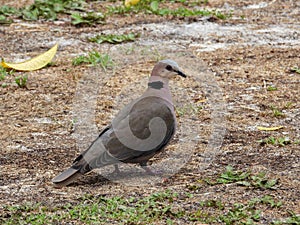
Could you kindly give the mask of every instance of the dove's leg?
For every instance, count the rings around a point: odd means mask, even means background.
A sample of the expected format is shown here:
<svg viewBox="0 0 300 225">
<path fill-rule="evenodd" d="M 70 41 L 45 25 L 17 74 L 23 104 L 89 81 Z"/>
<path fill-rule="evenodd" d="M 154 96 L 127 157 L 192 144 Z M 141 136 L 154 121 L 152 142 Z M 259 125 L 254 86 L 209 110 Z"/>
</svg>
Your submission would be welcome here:
<svg viewBox="0 0 300 225">
<path fill-rule="evenodd" d="M 112 173 L 112 175 L 119 175 L 121 173 L 119 169 L 118 164 L 115 164 L 114 167 L 115 169 Z"/>
<path fill-rule="evenodd" d="M 147 162 L 142 162 L 144 163 L 140 163 L 140 166 L 145 170 L 148 175 L 152 175 L 153 176 L 161 174 L 159 173 L 158 173 L 154 171 L 153 171 L 147 166 Z"/>
</svg>

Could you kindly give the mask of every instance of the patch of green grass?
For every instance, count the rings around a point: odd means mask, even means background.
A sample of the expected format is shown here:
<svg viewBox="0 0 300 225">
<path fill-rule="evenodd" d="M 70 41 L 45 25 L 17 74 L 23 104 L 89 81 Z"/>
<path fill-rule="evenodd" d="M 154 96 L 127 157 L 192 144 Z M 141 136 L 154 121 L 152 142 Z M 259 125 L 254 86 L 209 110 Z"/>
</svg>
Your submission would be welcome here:
<svg viewBox="0 0 300 225">
<path fill-rule="evenodd" d="M 253 174 L 252 172 L 248 171 L 245 172 L 243 171 L 234 170 L 232 166 L 227 166 L 225 172 L 224 172 L 214 181 L 209 180 L 205 180 L 208 184 L 212 185 L 223 184 L 235 183 L 238 185 L 255 188 L 264 189 L 275 189 L 276 185 L 278 184 L 278 180 L 276 179 L 270 179 L 267 177 L 265 172 L 261 172 L 257 174 Z"/>
<path fill-rule="evenodd" d="M 282 206 L 282 202 L 280 201 L 277 202 L 273 199 L 274 198 L 268 195 L 263 196 L 265 197 L 260 198 L 256 198 L 252 199 L 249 203 L 250 206 L 254 206 L 259 203 L 267 205 L 271 207 L 272 208 L 280 207 Z"/>
<path fill-rule="evenodd" d="M 134 13 L 136 14 L 141 12 L 149 14 L 152 14 L 160 16 L 171 16 L 182 17 L 203 16 L 214 16 L 220 19 L 226 19 L 232 16 L 230 15 L 232 14 L 224 14 L 218 11 L 208 10 L 189 9 L 181 6 L 175 9 L 165 8 L 161 7 L 159 3 L 163 1 L 150 0 L 146 0 L 144 1 L 140 1 L 137 5 L 129 7 L 121 6 L 108 7 L 108 15 L 117 14 L 125 14 Z"/>
<path fill-rule="evenodd" d="M 192 221 L 200 221 L 204 223 L 210 223 L 208 224 L 215 223 L 218 221 L 218 216 L 217 212 L 222 212 L 222 211 L 224 208 L 224 206 L 222 202 L 217 200 L 207 200 L 199 203 L 199 206 L 197 210 L 193 212 L 189 213 L 189 220 Z M 213 214 L 206 209 L 211 209 L 209 208 L 214 209 L 212 210 L 216 213 Z"/>
<path fill-rule="evenodd" d="M 10 16 L 21 17 L 26 20 L 36 20 L 41 19 L 52 20 L 56 20 L 59 13 L 70 14 L 74 10 L 80 10 L 80 11 L 84 10 L 84 5 L 87 3 L 83 0 L 35 0 L 33 4 L 26 6 L 22 8 L 15 8 L 5 5 L 0 7 L 0 20 L 6 19 L 7 20 L 6 16 Z"/>
<path fill-rule="evenodd" d="M 79 57 L 74 58 L 72 64 L 76 66 L 84 63 L 88 64 L 90 66 L 94 66 L 99 65 L 105 70 L 109 68 L 112 68 L 114 64 L 112 59 L 111 58 L 108 54 L 103 54 L 99 52 L 95 51 L 91 51 L 93 52 L 89 52 L 87 56 L 83 55 L 77 56 Z"/>
<path fill-rule="evenodd" d="M 85 196 L 76 204 L 70 204 L 59 206 L 49 206 L 38 204 L 27 204 L 20 206 L 5 206 L 4 210 L 7 216 L 5 219 L 1 218 L 0 219 L 1 224 L 58 224 L 63 221 L 72 222 L 76 221 L 85 224 L 109 224 L 113 223 L 136 224 L 148 224 L 153 223 L 156 221 L 178 218 L 184 215 L 184 211 L 176 209 L 174 203 L 178 196 L 178 194 L 170 191 L 169 189 L 164 192 L 159 192 L 140 199 L 134 198 L 125 198 L 117 196 L 109 198 L 110 197 L 103 197 Z M 184 195 L 183 198 L 187 198 Z"/>
<path fill-rule="evenodd" d="M 289 137 L 281 137 L 275 138 L 277 137 L 270 136 L 270 137 L 257 141 L 262 145 L 269 144 L 271 145 L 284 146 L 292 143 Z"/>
<path fill-rule="evenodd" d="M 291 216 L 283 220 L 276 220 L 272 222 L 272 224 L 277 225 L 288 225 L 286 224 L 296 225 L 300 224 L 300 215 L 290 211 L 288 211 L 290 215 Z"/>
<path fill-rule="evenodd" d="M 15 82 L 18 86 L 18 87 L 22 88 L 26 88 L 27 80 L 28 80 L 28 76 L 26 75 L 22 76 L 19 76 L 15 78 Z"/>
<path fill-rule="evenodd" d="M 233 224 L 236 222 L 240 223 L 241 224 L 254 224 L 254 221 L 259 221 L 261 212 L 260 210 L 256 210 L 250 206 L 246 204 L 242 204 L 236 203 L 226 214 L 219 216 L 219 220 L 224 223 L 227 224 Z"/>
<path fill-rule="evenodd" d="M 31 225 L 76 223 L 81 224 L 157 224 L 163 221 L 169 224 L 177 224 L 178 220 L 182 220 L 186 222 L 191 222 L 199 221 L 203 223 L 214 224 L 260 224 L 266 222 L 262 216 L 264 211 L 282 207 L 282 203 L 267 195 L 251 199 L 242 203 L 238 202 L 225 202 L 225 200 L 211 199 L 194 203 L 192 208 L 190 204 L 194 200 L 194 196 L 188 193 L 179 193 L 168 190 L 161 192 L 157 192 L 147 196 L 141 197 L 131 197 L 113 196 L 113 197 L 86 195 L 80 198 L 75 202 L 72 203 L 52 205 L 54 204 L 36 203 L 38 204 L 27 203 L 20 205 L 4 205 L 2 214 L 0 216 L 0 224 L 6 225 L 11 224 L 33 224 Z M 290 217 L 283 220 L 274 220 L 274 224 L 296 224 L 300 217 L 290 211 Z"/>
<path fill-rule="evenodd" d="M 13 20 L 7 17 L 11 16 L 20 17 L 26 20 L 39 20 L 37 19 L 55 20 L 58 18 L 58 14 L 71 14 L 72 24 L 77 25 L 91 25 L 99 23 L 104 23 L 106 17 L 115 14 L 146 13 L 161 16 L 189 17 L 196 16 L 214 16 L 220 19 L 225 19 L 231 16 L 231 14 L 225 14 L 219 11 L 209 10 L 204 9 L 202 10 L 192 8 L 200 4 L 204 4 L 208 1 L 186 1 L 180 0 L 175 2 L 182 5 L 174 9 L 171 9 L 167 7 L 161 7 L 160 3 L 167 1 L 153 0 L 146 0 L 140 1 L 137 5 L 129 7 L 121 6 L 112 6 L 107 8 L 106 12 L 101 13 L 89 12 L 86 7 L 87 5 L 86 1 L 82 0 L 35 0 L 33 4 L 19 9 L 7 6 L 0 7 L 0 23 L 4 24 L 13 22 Z M 187 9 L 185 6 L 191 7 Z M 82 13 L 78 13 L 79 10 Z"/>
<path fill-rule="evenodd" d="M 95 35 L 97 36 L 88 39 L 89 41 L 98 43 L 99 44 L 106 42 L 112 44 L 119 44 L 125 42 L 132 42 L 136 40 L 140 35 L 141 34 L 128 33 L 130 34 L 120 34 L 122 35 L 115 34 L 111 34 L 103 35 L 105 34 L 99 35 Z"/>
<path fill-rule="evenodd" d="M 72 20 L 72 24 L 77 26 L 84 25 L 88 25 L 90 26 L 94 24 L 103 24 L 105 20 L 105 16 L 101 13 L 100 13 L 88 12 L 90 13 L 85 13 L 81 14 L 77 13 L 73 13 L 71 16 Z"/>
<path fill-rule="evenodd" d="M 199 203 L 199 209 L 189 214 L 189 220 L 194 221 L 201 221 L 202 223 L 215 224 L 255 224 L 260 221 L 262 211 L 258 208 L 264 208 L 268 207 L 275 208 L 281 207 L 282 203 L 281 202 L 277 202 L 270 196 L 267 195 L 260 198 L 256 198 L 252 199 L 245 203 L 234 203 L 230 204 L 216 200 L 207 200 Z M 211 207 L 214 210 L 206 210 Z"/>
<path fill-rule="evenodd" d="M 8 6 L 4 5 L 0 7 L 0 24 L 9 24 L 13 22 L 13 20 L 8 18 L 9 16 L 14 15 L 20 15 L 20 11 L 18 9 Z"/>
<path fill-rule="evenodd" d="M 0 15 L 8 16 L 15 15 L 20 15 L 20 11 L 16 8 L 5 5 L 4 5 L 0 7 Z"/>
<path fill-rule="evenodd" d="M 58 13 L 68 13 L 68 14 L 73 10 L 83 10 L 83 5 L 84 7 L 85 1 L 83 0 L 50 0 L 52 1 L 46 0 L 36 0 L 33 4 L 22 9 L 21 8 L 22 17 L 27 20 L 37 20 L 41 18 L 49 20 L 56 20 L 57 18 Z"/>
</svg>

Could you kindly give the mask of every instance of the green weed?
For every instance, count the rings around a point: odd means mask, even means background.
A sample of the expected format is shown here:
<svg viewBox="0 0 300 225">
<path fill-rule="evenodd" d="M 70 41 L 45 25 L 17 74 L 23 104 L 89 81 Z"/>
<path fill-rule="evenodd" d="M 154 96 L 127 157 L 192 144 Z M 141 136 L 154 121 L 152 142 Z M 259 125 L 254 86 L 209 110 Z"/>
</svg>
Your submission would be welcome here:
<svg viewBox="0 0 300 225">
<path fill-rule="evenodd" d="M 49 1 L 45 0 L 36 0 L 33 4 L 22 9 L 21 8 L 22 17 L 26 20 L 37 20 L 41 18 L 49 20 L 56 20 L 57 18 L 58 13 L 70 13 L 72 9 L 73 10 L 83 10 L 83 6 L 86 2 L 82 0 L 53 0 Z"/>
<path fill-rule="evenodd" d="M 16 8 L 5 5 L 4 5 L 0 7 L 0 15 L 8 16 L 15 15 L 20 15 L 20 11 Z"/>
<path fill-rule="evenodd" d="M 292 143 L 290 139 L 288 138 L 290 137 L 281 137 L 275 138 L 277 137 L 270 136 L 270 137 L 257 141 L 262 145 L 268 144 L 273 145 L 284 146 Z"/>
<path fill-rule="evenodd" d="M 285 109 L 289 109 L 289 108 L 293 107 L 294 103 L 292 102 L 287 102 L 284 107 Z"/>
<path fill-rule="evenodd" d="M 14 72 L 14 70 L 7 70 L 1 66 L 0 67 L 0 81 L 1 87 L 3 87 L 4 88 L 8 86 L 7 82 L 6 84 L 5 81 L 6 77 L 13 74 Z"/>
<path fill-rule="evenodd" d="M 217 183 L 221 183 L 225 184 L 229 183 L 238 182 L 244 180 L 245 180 L 250 176 L 250 172 L 248 172 L 234 171 L 232 166 L 227 166 L 225 172 L 221 174 L 219 179 L 217 179 Z"/>
<path fill-rule="evenodd" d="M 138 34 L 130 33 L 128 34 L 124 34 L 120 35 L 116 34 L 98 35 L 94 37 L 88 39 L 89 41 L 98 43 L 99 44 L 106 42 L 112 44 L 118 44 L 124 42 L 131 42 L 137 40 L 135 39 L 141 35 Z"/>
<path fill-rule="evenodd" d="M 84 5 L 87 3 L 83 0 L 35 0 L 34 3 L 28 6 L 19 9 L 8 6 L 5 5 L 0 8 L 0 14 L 1 18 L 5 18 L 2 16 L 10 16 L 21 17 L 26 20 L 36 20 L 41 19 L 52 20 L 56 20 L 59 13 L 64 13 L 69 14 L 74 10 L 84 10 Z"/>
<path fill-rule="evenodd" d="M 261 217 L 262 210 L 260 210 L 261 206 L 265 206 L 263 208 L 269 207 L 273 208 L 277 207 L 281 207 L 282 203 L 281 202 L 277 202 L 270 196 L 267 195 L 260 198 L 256 198 L 252 199 L 245 203 L 239 203 L 227 204 L 223 202 L 216 200 L 208 200 L 199 203 L 199 207 L 196 211 L 189 214 L 189 220 L 194 221 L 200 221 L 204 223 L 213 224 L 255 224 L 260 221 Z M 207 210 L 211 208 L 214 210 Z"/>
<path fill-rule="evenodd" d="M 277 109 L 273 109 L 273 116 L 276 117 L 280 117 L 284 115 L 283 112 Z"/>
<path fill-rule="evenodd" d="M 19 76 L 15 78 L 15 82 L 18 86 L 18 87 L 22 88 L 26 88 L 27 80 L 28 80 L 28 76 L 26 75 L 22 76 Z"/>
<path fill-rule="evenodd" d="M 266 177 L 266 173 L 264 172 L 262 172 L 256 175 L 252 175 L 250 178 L 250 182 L 248 183 L 253 187 L 264 189 L 274 189 L 276 184 L 278 183 L 278 180 L 276 179 L 270 179 Z"/>
<path fill-rule="evenodd" d="M 6 80 L 5 79 L 7 75 L 8 75 L 6 69 L 1 66 L 0 67 L 0 81 Z"/>
<path fill-rule="evenodd" d="M 244 172 L 242 171 L 238 171 L 234 170 L 232 166 L 226 166 L 226 171 L 221 174 L 216 180 L 217 181 L 206 180 L 208 179 L 204 180 L 209 184 L 211 185 L 224 184 L 235 183 L 238 185 L 255 188 L 266 189 L 274 189 L 277 184 L 278 184 L 278 180 L 276 179 L 270 179 L 266 177 L 266 173 L 262 172 L 258 174 L 253 174 L 249 171 Z"/>
<path fill-rule="evenodd" d="M 259 203 L 267 205 L 271 207 L 272 208 L 280 207 L 282 206 L 282 202 L 280 201 L 277 202 L 273 199 L 274 198 L 268 195 L 263 196 L 265 197 L 260 198 L 256 198 L 252 199 L 249 203 L 249 205 L 253 207 L 257 204 Z"/>
<path fill-rule="evenodd" d="M 277 225 L 284 225 L 282 224 L 286 225 L 288 224 L 295 225 L 299 225 L 300 223 L 300 215 L 297 215 L 296 213 L 289 211 L 290 217 L 289 217 L 284 220 L 276 220 L 272 222 L 272 224 Z"/>
<path fill-rule="evenodd" d="M 75 58 L 74 57 L 72 64 L 76 66 L 81 64 L 86 63 L 91 66 L 95 66 L 99 64 L 105 70 L 109 68 L 112 68 L 114 64 L 112 59 L 111 58 L 108 54 L 103 54 L 96 51 L 91 51 L 93 52 L 89 52 L 88 56 L 82 55 Z"/>
<path fill-rule="evenodd" d="M 300 74 L 300 68 L 296 66 L 292 68 L 291 67 L 290 71 L 293 72 Z"/>
<path fill-rule="evenodd" d="M 270 107 L 272 111 L 274 117 L 280 117 L 284 116 L 284 114 L 281 110 L 276 107 L 271 105 Z"/>
<path fill-rule="evenodd" d="M 137 13 L 144 12 L 142 13 L 152 14 L 160 16 L 171 16 L 182 17 L 203 16 L 215 16 L 220 19 L 225 19 L 230 17 L 232 15 L 227 15 L 222 13 L 218 11 L 204 10 L 190 9 L 183 7 L 179 7 L 176 9 L 164 8 L 160 6 L 160 1 L 152 1 L 146 0 L 138 3 L 137 5 L 129 7 L 122 6 L 112 7 L 108 7 L 108 12 L 106 12 L 110 15 L 115 14 L 122 14 Z"/>
<path fill-rule="evenodd" d="M 144 197 L 129 197 L 115 196 L 111 197 L 101 196 L 95 196 L 88 194 L 80 198 L 75 202 L 62 205 L 57 205 L 41 203 L 36 204 L 28 203 L 21 205 L 3 205 L 3 218 L 0 214 L 0 223 L 4 225 L 13 224 L 31 224 L 35 225 L 46 224 L 76 223 L 83 224 L 155 224 L 165 220 L 169 224 L 176 223 L 178 219 L 183 220 L 186 222 L 193 221 L 199 221 L 210 224 L 258 224 L 266 222 L 262 216 L 264 211 L 268 211 L 271 208 L 277 208 L 282 207 L 282 203 L 267 195 L 260 197 L 254 198 L 242 203 L 238 202 L 227 202 L 214 199 L 210 199 L 193 204 L 197 204 L 196 208 L 192 207 L 187 210 L 186 206 L 194 197 L 188 193 L 178 193 L 170 190 L 161 192 L 157 192 Z M 274 220 L 273 224 L 299 224 L 299 216 L 293 212 L 290 212 L 290 217 L 283 220 Z M 184 204 L 178 204 L 179 201 Z"/>
<path fill-rule="evenodd" d="M 0 24 L 9 24 L 13 22 L 13 20 L 8 18 L 9 16 L 14 15 L 20 15 L 20 11 L 18 9 L 8 6 L 4 5 L 0 7 Z"/>
<path fill-rule="evenodd" d="M 274 86 L 268 86 L 267 89 L 267 91 L 274 91 L 279 90 Z"/>
<path fill-rule="evenodd" d="M 119 6 L 112 6 L 107 8 L 106 12 L 100 13 L 94 13 L 88 12 L 86 8 L 87 4 L 85 0 L 35 0 L 33 4 L 19 9 L 7 6 L 0 7 L 0 23 L 4 24 L 13 22 L 13 20 L 8 18 L 9 16 L 20 17 L 26 20 L 36 20 L 41 19 L 52 20 L 56 20 L 59 14 L 71 14 L 72 24 L 77 25 L 90 25 L 100 23 L 104 23 L 105 17 L 115 14 L 146 13 L 161 16 L 189 17 L 196 16 L 214 16 L 220 19 L 226 19 L 232 15 L 230 14 L 225 14 L 219 11 L 207 10 L 191 9 L 181 6 L 175 9 L 172 9 L 160 6 L 160 3 L 166 1 L 146 0 L 141 1 L 136 5 L 131 7 Z M 191 7 L 207 3 L 207 1 L 189 1 L 179 0 L 178 3 Z M 76 13 L 73 11 L 79 11 L 85 13 Z"/>
<path fill-rule="evenodd" d="M 71 16 L 72 20 L 72 24 L 77 26 L 82 25 L 90 25 L 90 26 L 94 24 L 103 24 L 105 20 L 105 16 L 101 13 L 96 13 L 90 12 L 88 13 L 81 14 L 77 13 L 73 13 Z"/>
</svg>

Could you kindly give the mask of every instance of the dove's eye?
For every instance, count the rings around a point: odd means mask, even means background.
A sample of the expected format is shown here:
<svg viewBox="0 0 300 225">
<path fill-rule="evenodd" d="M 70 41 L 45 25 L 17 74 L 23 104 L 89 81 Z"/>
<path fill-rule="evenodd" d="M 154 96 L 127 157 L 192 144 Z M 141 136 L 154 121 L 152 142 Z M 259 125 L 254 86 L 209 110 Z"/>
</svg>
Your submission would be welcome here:
<svg viewBox="0 0 300 225">
<path fill-rule="evenodd" d="M 166 68 L 168 71 L 172 71 L 173 70 L 172 66 L 168 65 L 167 64 Z"/>
</svg>

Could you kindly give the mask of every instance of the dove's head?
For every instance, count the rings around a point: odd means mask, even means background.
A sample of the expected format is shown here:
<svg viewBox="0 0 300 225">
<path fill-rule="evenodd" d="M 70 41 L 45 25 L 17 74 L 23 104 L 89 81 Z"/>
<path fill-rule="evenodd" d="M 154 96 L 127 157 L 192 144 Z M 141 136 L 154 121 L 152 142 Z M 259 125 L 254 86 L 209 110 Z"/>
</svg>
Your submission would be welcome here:
<svg viewBox="0 0 300 225">
<path fill-rule="evenodd" d="M 187 77 L 186 76 L 183 72 L 181 72 L 178 65 L 175 61 L 168 59 L 164 60 L 162 60 L 157 63 L 154 67 L 152 71 L 151 76 L 160 76 L 160 77 L 169 79 L 179 75 L 183 77 Z"/>
</svg>

